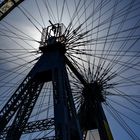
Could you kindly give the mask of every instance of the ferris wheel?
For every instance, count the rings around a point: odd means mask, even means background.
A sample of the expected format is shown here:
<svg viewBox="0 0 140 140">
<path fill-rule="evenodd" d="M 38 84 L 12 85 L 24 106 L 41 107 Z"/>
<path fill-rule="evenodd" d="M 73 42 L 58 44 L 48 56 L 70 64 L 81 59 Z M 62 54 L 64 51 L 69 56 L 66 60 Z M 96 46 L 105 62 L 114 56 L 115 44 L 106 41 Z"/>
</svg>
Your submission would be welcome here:
<svg viewBox="0 0 140 140">
<path fill-rule="evenodd" d="M 107 140 L 140 140 L 140 83 L 140 0 L 23 0 L 1 0 L 0 3 L 0 92 L 0 139 L 13 140 Z"/>
</svg>

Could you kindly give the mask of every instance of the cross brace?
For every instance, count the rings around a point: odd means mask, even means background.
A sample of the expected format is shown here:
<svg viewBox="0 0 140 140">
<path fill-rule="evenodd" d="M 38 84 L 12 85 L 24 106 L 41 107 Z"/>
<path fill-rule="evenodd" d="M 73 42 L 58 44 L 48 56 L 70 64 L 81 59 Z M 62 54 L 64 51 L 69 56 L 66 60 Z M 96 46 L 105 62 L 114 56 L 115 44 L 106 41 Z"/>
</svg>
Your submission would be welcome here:
<svg viewBox="0 0 140 140">
<path fill-rule="evenodd" d="M 54 129 L 54 119 L 52 118 L 48 119 L 40 120 L 36 121 L 28 122 L 25 127 L 23 131 L 23 134 L 31 133 L 41 131 L 47 130 Z M 0 136 L 0 139 L 3 140 L 5 139 L 7 133 L 11 126 L 9 126 L 5 128 Z"/>
</svg>

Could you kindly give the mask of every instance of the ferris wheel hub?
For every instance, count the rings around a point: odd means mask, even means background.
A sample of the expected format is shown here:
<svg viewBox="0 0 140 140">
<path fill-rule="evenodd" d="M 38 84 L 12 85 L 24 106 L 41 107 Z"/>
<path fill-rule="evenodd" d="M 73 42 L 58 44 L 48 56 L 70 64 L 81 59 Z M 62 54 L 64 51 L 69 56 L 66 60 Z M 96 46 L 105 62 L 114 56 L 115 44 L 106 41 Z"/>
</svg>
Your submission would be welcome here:
<svg viewBox="0 0 140 140">
<path fill-rule="evenodd" d="M 103 87 L 101 83 L 96 81 L 92 82 L 94 83 L 89 83 L 83 88 L 83 92 L 82 92 L 84 99 L 84 100 L 89 102 L 89 101 L 93 103 L 98 102 L 104 102 L 105 100 L 103 96 Z"/>
<path fill-rule="evenodd" d="M 53 22 L 49 21 L 51 25 L 46 28 L 43 28 L 41 40 L 39 50 L 41 50 L 41 52 L 45 53 L 49 51 L 53 51 L 57 50 L 58 52 L 58 50 L 63 53 L 67 52 L 66 51 L 65 45 L 66 43 L 65 31 L 65 27 L 64 24 L 60 23 L 54 24 L 51 23 Z"/>
</svg>

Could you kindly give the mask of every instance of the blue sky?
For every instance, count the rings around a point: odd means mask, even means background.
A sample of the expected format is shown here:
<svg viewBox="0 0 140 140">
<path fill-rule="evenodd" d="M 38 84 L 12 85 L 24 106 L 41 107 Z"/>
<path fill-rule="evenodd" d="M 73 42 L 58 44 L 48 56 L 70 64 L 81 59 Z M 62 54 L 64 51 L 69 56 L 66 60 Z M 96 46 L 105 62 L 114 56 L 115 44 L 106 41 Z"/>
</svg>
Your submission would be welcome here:
<svg viewBox="0 0 140 140">
<path fill-rule="evenodd" d="M 41 36 L 42 28 L 46 28 L 50 26 L 49 19 L 53 24 L 58 23 L 63 23 L 66 28 L 69 26 L 70 33 L 67 39 L 69 40 L 67 43 L 67 57 L 74 59 L 79 66 L 80 67 L 79 72 L 81 72 L 85 79 L 90 82 L 99 79 L 103 76 L 103 80 L 108 79 L 105 83 L 110 88 L 104 88 L 104 94 L 106 101 L 102 104 L 115 140 L 127 140 L 140 139 L 140 76 L 140 23 L 140 0 L 76 0 L 53 0 L 32 0 L 28 1 L 26 0 L 17 7 L 0 22 L 0 89 L 0 107 L 2 108 L 6 102 L 37 61 L 31 61 L 40 56 L 41 54 L 37 52 L 39 45 L 38 41 L 41 41 Z M 51 82 L 45 85 L 40 97 L 32 114 L 31 120 L 35 120 L 47 117 L 53 116 L 53 108 L 52 110 L 53 102 L 51 91 L 52 87 Z M 77 93 L 77 97 L 81 98 L 80 90 L 82 89 L 82 85 L 77 81 L 77 85 L 74 87 L 72 82 L 72 91 Z M 35 135 L 46 135 L 46 133 L 44 132 L 40 134 L 35 134 L 28 136 L 23 136 L 23 139 L 30 139 L 35 137 Z M 116 75 L 110 79 L 108 78 L 112 74 Z M 78 29 L 74 37 L 73 31 Z M 83 37 L 80 39 L 76 40 L 79 36 Z M 103 75 L 108 70 L 107 74 L 104 77 Z M 69 38 L 71 34 L 73 37 Z M 99 73 L 97 77 L 97 72 Z M 113 84 L 113 86 L 109 85 Z M 42 111 L 42 113 L 38 113 Z"/>
</svg>

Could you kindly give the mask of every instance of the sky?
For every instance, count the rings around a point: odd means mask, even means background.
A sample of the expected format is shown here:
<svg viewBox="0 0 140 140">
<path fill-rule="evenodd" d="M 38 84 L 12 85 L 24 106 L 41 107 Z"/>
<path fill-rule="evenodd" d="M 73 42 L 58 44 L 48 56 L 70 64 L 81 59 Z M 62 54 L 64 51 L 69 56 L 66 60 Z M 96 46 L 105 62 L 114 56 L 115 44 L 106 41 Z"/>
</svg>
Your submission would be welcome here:
<svg viewBox="0 0 140 140">
<path fill-rule="evenodd" d="M 0 107 L 1 109 L 32 68 L 41 54 L 38 50 L 40 45 L 42 29 L 50 26 L 49 20 L 54 24 L 59 23 L 63 23 L 63 30 L 67 33 L 66 40 L 67 38 L 66 46 L 67 50 L 66 55 L 75 65 L 78 70 L 83 76 L 87 82 L 99 81 L 104 82 L 104 89 L 103 94 L 106 101 L 102 104 L 109 124 L 114 138 L 114 140 L 140 140 L 140 134 L 139 132 L 140 128 L 140 46 L 140 0 L 69 0 L 25 0 L 2 20 L 0 22 L 0 103 Z M 42 91 L 35 108 L 31 115 L 30 120 L 35 120 L 53 116 L 53 108 L 52 85 L 50 81 L 48 84 L 45 84 Z M 75 76 L 68 71 L 71 86 L 74 97 L 78 97 L 75 100 L 77 107 L 82 99 L 81 92 L 83 85 L 75 77 Z M 22 140 L 29 139 L 38 138 L 43 135 L 47 135 L 47 133 L 43 132 L 29 135 L 23 135 Z M 91 136 L 88 140 L 98 140 Z"/>
</svg>

